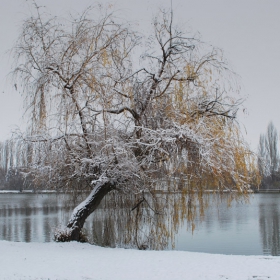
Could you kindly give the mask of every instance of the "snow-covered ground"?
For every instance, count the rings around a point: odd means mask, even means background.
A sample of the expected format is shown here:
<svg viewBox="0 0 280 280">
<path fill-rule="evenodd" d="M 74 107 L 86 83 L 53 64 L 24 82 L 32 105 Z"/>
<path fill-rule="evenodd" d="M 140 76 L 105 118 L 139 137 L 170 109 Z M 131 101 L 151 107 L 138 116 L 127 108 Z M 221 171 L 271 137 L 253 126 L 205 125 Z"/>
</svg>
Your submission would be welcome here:
<svg viewBox="0 0 280 280">
<path fill-rule="evenodd" d="M 0 194 L 2 193 L 6 194 L 4 193 L 20 193 L 20 191 L 16 190 L 0 190 Z"/>
<path fill-rule="evenodd" d="M 262 256 L 244 256 L 222 255 L 176 251 L 141 251 L 129 249 L 118 249 L 104 248 L 91 245 L 73 242 L 69 243 L 23 243 L 0 241 L 0 280 L 7 280 L 100 280 L 156 280 L 162 280 L 166 279 L 171 280 L 181 279 L 196 280 L 202 279 L 217 280 L 233 279 L 248 280 L 280 280 L 280 257 Z"/>
<path fill-rule="evenodd" d="M 15 193 L 34 193 L 34 191 L 32 190 L 24 190 L 21 192 L 18 190 L 0 190 L 0 194 Z M 58 193 L 54 190 L 38 190 L 37 193 Z"/>
</svg>

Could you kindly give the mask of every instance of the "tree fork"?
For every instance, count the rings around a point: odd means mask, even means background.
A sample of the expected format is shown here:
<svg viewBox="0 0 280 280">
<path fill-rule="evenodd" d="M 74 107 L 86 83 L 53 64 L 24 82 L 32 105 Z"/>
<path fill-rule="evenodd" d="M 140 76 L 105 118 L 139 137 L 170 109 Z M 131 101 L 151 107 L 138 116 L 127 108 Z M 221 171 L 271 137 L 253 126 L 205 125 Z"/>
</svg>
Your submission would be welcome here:
<svg viewBox="0 0 280 280">
<path fill-rule="evenodd" d="M 91 192 L 89 196 L 75 208 L 69 221 L 67 225 L 67 228 L 69 228 L 71 232 L 70 240 L 68 241 L 80 241 L 80 234 L 86 220 L 89 215 L 94 211 L 95 211 L 104 197 L 106 195 L 115 188 L 114 183 L 113 183 L 109 181 L 106 181 L 101 183 L 97 183 L 97 184 Z"/>
</svg>

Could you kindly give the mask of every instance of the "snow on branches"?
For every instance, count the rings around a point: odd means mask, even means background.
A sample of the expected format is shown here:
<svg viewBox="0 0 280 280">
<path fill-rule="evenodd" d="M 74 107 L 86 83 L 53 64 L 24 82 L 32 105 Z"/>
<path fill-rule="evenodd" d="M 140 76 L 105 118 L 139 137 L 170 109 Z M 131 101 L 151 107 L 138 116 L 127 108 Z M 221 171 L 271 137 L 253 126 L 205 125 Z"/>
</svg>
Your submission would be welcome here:
<svg viewBox="0 0 280 280">
<path fill-rule="evenodd" d="M 14 53 L 17 63 L 14 73 L 22 82 L 24 92 L 30 113 L 30 127 L 29 136 L 24 138 L 40 155 L 40 160 L 33 159 L 31 166 L 37 175 L 47 173 L 51 183 L 62 181 L 70 186 L 75 181 L 91 184 L 103 178 L 110 178 L 118 183 L 118 188 L 147 188 L 157 176 L 164 177 L 171 176 L 201 179 L 210 175 L 217 178 L 220 185 L 248 185 L 253 171 L 248 170 L 252 156 L 240 135 L 235 119 L 240 102 L 234 96 L 239 89 L 233 86 L 234 76 L 223 57 L 221 50 L 209 47 L 194 36 L 189 36 L 174 27 L 172 13 L 161 12 L 154 22 L 154 34 L 148 38 L 148 48 L 142 56 L 142 65 L 134 64 L 133 50 L 138 47 L 145 38 L 133 31 L 128 24 L 119 22 L 112 13 L 103 10 L 100 17 L 92 17 L 98 12 L 94 9 L 88 9 L 78 18 L 67 21 L 52 17 L 40 12 L 40 8 L 36 7 L 37 14 L 25 20 Z"/>
</svg>

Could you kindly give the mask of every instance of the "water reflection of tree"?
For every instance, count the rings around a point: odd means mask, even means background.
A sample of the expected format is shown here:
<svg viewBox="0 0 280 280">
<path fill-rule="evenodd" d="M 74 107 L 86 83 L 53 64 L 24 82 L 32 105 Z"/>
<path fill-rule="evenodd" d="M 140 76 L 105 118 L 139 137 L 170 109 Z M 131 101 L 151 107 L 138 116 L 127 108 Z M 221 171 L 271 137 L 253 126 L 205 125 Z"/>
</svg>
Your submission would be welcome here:
<svg viewBox="0 0 280 280">
<path fill-rule="evenodd" d="M 20 241 L 29 242 L 50 242 L 53 238 L 53 228 L 59 224 L 69 219 L 69 214 L 73 207 L 73 203 L 63 196 L 49 195 L 23 194 L 13 194 L 11 195 L 7 194 L 2 196 L 2 201 L 0 201 L 0 240 Z"/>
<path fill-rule="evenodd" d="M 128 197 L 123 197 L 115 193 L 111 193 L 102 203 L 99 208 L 93 213 L 92 218 L 87 221 L 86 226 L 87 234 L 90 242 L 103 246 L 146 249 L 162 249 L 174 247 L 176 235 L 179 229 L 183 227 L 188 229 L 192 233 L 202 220 L 207 224 L 210 229 L 213 225 L 213 216 L 218 214 L 225 209 L 227 205 L 230 205 L 232 196 L 227 194 L 219 195 L 196 193 L 175 193 L 171 194 L 163 193 L 155 193 L 151 195 L 141 193 L 137 195 Z M 84 199 L 82 193 L 76 196 L 77 201 L 73 201 L 73 197 L 65 195 L 61 196 L 51 195 L 40 196 L 33 194 L 28 195 L 24 194 L 19 197 L 10 201 L 16 201 L 13 204 L 5 202 L 0 209 L 0 219 L 3 221 L 0 230 L 0 239 L 13 240 L 18 240 L 27 242 L 38 241 L 48 242 L 52 240 L 52 233 L 55 226 L 68 220 L 72 209 L 75 204 Z"/>
<path fill-rule="evenodd" d="M 280 216 L 279 205 L 275 203 L 269 205 L 265 204 L 260 204 L 259 207 L 259 222 L 260 230 L 263 246 L 263 250 L 264 254 L 268 255 L 279 256 L 280 254 Z"/>
<path fill-rule="evenodd" d="M 194 231 L 196 224 L 205 219 L 206 210 L 210 201 L 217 204 L 221 203 L 226 204 L 224 200 L 231 200 L 230 195 L 216 196 L 203 194 L 189 194 L 183 193 L 144 195 L 144 201 L 142 193 L 137 196 L 124 198 L 115 193 L 105 198 L 100 208 L 93 213 L 92 217 L 86 226 L 90 242 L 103 246 L 116 247 L 116 246 L 133 248 L 159 250 L 164 249 L 170 246 L 174 248 L 175 244 L 175 237 L 178 230 L 182 225 L 186 225 L 188 230 Z"/>
</svg>

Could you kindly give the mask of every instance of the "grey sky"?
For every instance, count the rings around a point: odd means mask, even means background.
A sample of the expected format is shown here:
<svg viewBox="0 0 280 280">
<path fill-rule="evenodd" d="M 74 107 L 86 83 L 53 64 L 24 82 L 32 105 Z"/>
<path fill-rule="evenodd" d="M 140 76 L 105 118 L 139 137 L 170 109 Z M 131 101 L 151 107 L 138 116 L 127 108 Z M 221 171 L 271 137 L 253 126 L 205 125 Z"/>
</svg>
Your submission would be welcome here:
<svg viewBox="0 0 280 280">
<path fill-rule="evenodd" d="M 239 112 L 240 123 L 246 127 L 247 133 L 246 137 L 252 148 L 256 149 L 260 133 L 265 131 L 268 123 L 271 119 L 280 132 L 280 90 L 279 86 L 280 78 L 280 0 L 173 0 L 173 7 L 176 20 L 185 23 L 187 27 L 191 27 L 194 32 L 199 31 L 203 40 L 223 49 L 233 68 L 241 76 L 242 96 L 247 98 L 244 104 L 247 113 Z M 21 120 L 22 110 L 22 99 L 7 77 L 11 67 L 12 60 L 6 52 L 14 43 L 20 29 L 21 20 L 30 14 L 26 0 L 0 0 L 0 89 L 0 141 L 8 138 L 10 130 L 15 128 L 15 126 L 24 127 L 24 121 Z M 147 31 L 151 19 L 159 7 L 170 7 L 170 0 L 117 0 L 113 1 L 98 1 L 102 3 L 112 3 L 116 9 L 120 9 L 124 18 L 138 21 L 142 31 Z M 38 4 L 46 6 L 52 14 L 61 15 L 68 11 L 81 11 L 89 5 L 98 2 L 91 0 L 37 0 Z"/>
</svg>

